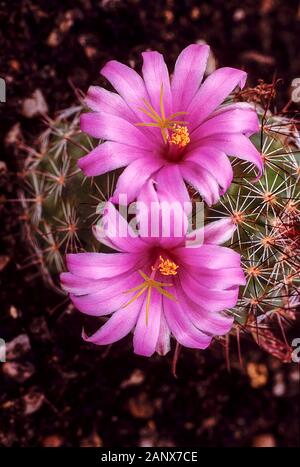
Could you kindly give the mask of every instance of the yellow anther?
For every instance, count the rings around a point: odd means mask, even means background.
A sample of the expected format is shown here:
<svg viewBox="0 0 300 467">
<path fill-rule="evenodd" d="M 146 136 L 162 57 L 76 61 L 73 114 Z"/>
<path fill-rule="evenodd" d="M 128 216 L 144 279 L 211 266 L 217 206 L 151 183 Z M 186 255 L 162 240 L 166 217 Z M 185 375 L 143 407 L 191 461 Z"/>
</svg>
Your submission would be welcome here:
<svg viewBox="0 0 300 467">
<path fill-rule="evenodd" d="M 177 270 L 179 266 L 175 264 L 175 263 L 168 259 L 164 259 L 161 255 L 159 258 L 160 260 L 160 264 L 159 262 L 158 268 L 161 274 L 166 276 L 177 275 Z"/>
<path fill-rule="evenodd" d="M 187 127 L 185 126 L 177 125 L 175 124 L 172 128 L 172 135 L 170 141 L 170 143 L 178 145 L 180 147 L 185 147 L 190 141 L 189 132 Z"/>
</svg>

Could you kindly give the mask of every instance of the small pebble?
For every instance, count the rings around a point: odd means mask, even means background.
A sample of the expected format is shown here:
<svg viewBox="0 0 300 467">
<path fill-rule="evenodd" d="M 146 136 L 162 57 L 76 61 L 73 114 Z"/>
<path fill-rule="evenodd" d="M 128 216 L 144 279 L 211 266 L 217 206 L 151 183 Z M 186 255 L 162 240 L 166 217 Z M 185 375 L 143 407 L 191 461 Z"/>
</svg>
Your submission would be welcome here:
<svg viewBox="0 0 300 467">
<path fill-rule="evenodd" d="M 42 93 L 40 89 L 36 89 L 33 93 L 31 97 L 27 98 L 23 101 L 22 112 L 23 116 L 27 118 L 32 118 L 40 114 L 44 114 L 48 112 L 48 106 Z"/>
<path fill-rule="evenodd" d="M 271 434 L 265 433 L 267 434 L 262 434 L 255 436 L 253 440 L 252 447 L 276 447 L 276 441 L 273 435 Z"/>
</svg>

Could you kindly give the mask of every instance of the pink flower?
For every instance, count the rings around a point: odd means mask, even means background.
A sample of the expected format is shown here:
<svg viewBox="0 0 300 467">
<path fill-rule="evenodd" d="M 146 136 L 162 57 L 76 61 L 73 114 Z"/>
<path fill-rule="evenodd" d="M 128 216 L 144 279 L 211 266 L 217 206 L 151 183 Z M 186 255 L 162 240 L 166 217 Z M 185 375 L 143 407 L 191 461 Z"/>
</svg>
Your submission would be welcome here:
<svg viewBox="0 0 300 467">
<path fill-rule="evenodd" d="M 186 241 L 193 238 L 198 232 L 194 231 L 177 238 L 172 232 L 169 237 L 144 238 L 134 234 L 130 226 L 111 205 L 110 213 L 112 226 L 118 225 L 124 231 L 125 225 L 127 235 L 123 237 L 118 235 L 99 238 L 100 232 L 98 226 L 93 229 L 99 240 L 114 249 L 118 253 L 80 253 L 67 255 L 67 265 L 69 272 L 60 274 L 63 288 L 70 293 L 70 297 L 75 306 L 82 312 L 93 316 L 111 315 L 107 322 L 89 338 L 84 332 L 82 337 L 89 342 L 101 345 L 110 344 L 126 336 L 129 332 L 134 331 L 133 342 L 135 354 L 150 356 L 156 351 L 161 354 L 166 354 L 170 348 L 170 338 L 172 334 L 182 346 L 203 349 L 209 345 L 214 335 L 223 335 L 229 331 L 233 322 L 232 318 L 222 312 L 236 305 L 240 285 L 245 284 L 244 274 L 240 266 L 240 255 L 228 248 L 218 245 L 229 239 L 236 228 L 231 219 L 227 218 L 212 223 L 204 227 L 204 244 L 195 248 L 186 248 Z M 143 195 L 148 204 L 157 196 L 152 184 L 148 184 Z"/>
<path fill-rule="evenodd" d="M 246 75 L 244 71 L 227 67 L 216 70 L 201 84 L 206 67 L 209 50 L 209 46 L 192 44 L 182 51 L 176 62 L 173 76 L 171 80 L 162 55 L 157 52 L 143 52 L 144 62 L 142 72 L 143 78 L 132 69 L 116 61 L 109 61 L 101 71 L 102 75 L 110 81 L 117 93 L 111 92 L 96 86 L 90 87 L 85 103 L 94 111 L 81 116 L 81 129 L 91 135 L 105 141 L 84 157 L 80 159 L 79 164 L 85 175 L 94 176 L 122 167 L 126 167 L 119 178 L 113 200 L 117 203 L 119 193 L 127 193 L 129 203 L 136 198 L 146 182 L 151 178 L 164 185 L 182 202 L 189 199 L 185 181 L 199 192 L 208 205 L 213 205 L 226 192 L 232 180 L 232 167 L 227 155 L 235 156 L 254 164 L 262 174 L 262 158 L 248 137 L 258 131 L 259 125 L 257 115 L 250 105 L 243 103 L 221 104 L 238 85 L 244 86 Z"/>
</svg>

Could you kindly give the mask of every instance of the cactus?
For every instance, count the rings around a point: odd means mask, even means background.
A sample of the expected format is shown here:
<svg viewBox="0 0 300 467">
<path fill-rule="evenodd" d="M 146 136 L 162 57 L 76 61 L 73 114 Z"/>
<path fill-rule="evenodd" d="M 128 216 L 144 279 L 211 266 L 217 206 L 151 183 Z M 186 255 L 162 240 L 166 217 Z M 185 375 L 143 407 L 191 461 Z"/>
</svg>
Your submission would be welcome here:
<svg viewBox="0 0 300 467">
<path fill-rule="evenodd" d="M 99 245 L 94 239 L 90 232 L 90 228 L 97 220 L 97 207 L 99 202 L 107 200 L 114 187 L 114 175 L 107 175 L 90 179 L 85 178 L 81 171 L 77 166 L 77 159 L 89 152 L 96 142 L 81 132 L 79 126 L 79 116 L 83 109 L 82 105 L 77 105 L 59 113 L 54 120 L 45 116 L 46 130 L 39 136 L 33 148 L 19 142 L 18 147 L 25 155 L 22 177 L 23 182 L 19 190 L 19 198 L 23 211 L 21 218 L 23 222 L 23 236 L 29 247 L 29 256 L 28 265 L 38 264 L 44 281 L 61 293 L 58 283 L 58 275 L 64 268 L 64 257 L 67 252 L 90 251 L 99 249 Z"/>
<path fill-rule="evenodd" d="M 261 121 L 261 132 L 254 137 L 255 146 L 260 150 L 264 163 L 264 173 L 260 180 L 256 180 L 250 164 L 238 161 L 234 162 L 235 170 L 234 182 L 226 194 L 221 198 L 220 203 L 209 210 L 206 218 L 214 220 L 226 215 L 231 215 L 238 227 L 231 240 L 230 246 L 240 253 L 247 280 L 246 286 L 241 290 L 237 306 L 230 311 L 235 317 L 236 329 L 252 336 L 259 345 L 283 361 L 290 361 L 292 350 L 287 341 L 285 329 L 295 321 L 297 309 L 299 305 L 300 231 L 300 165 L 299 136 L 293 118 L 273 114 L 269 108 L 271 100 L 274 96 L 274 86 L 267 86 L 262 83 L 256 88 L 242 92 L 254 102 Z M 270 90 L 267 103 L 265 94 L 260 92 Z"/>
<path fill-rule="evenodd" d="M 291 349 L 287 341 L 285 330 L 296 319 L 296 310 L 299 304 L 300 230 L 300 174 L 299 137 L 293 118 L 274 113 L 270 109 L 276 86 L 260 82 L 256 88 L 249 88 L 240 92 L 238 98 L 250 101 L 255 106 L 261 120 L 261 130 L 252 140 L 263 156 L 265 168 L 262 178 L 256 181 L 254 171 L 250 163 L 234 160 L 234 180 L 230 188 L 217 205 L 206 209 L 206 220 L 215 220 L 225 216 L 231 216 L 236 224 L 237 229 L 228 245 L 240 253 L 247 280 L 246 286 L 241 289 L 237 307 L 228 311 L 234 315 L 236 325 L 233 330 L 239 341 L 241 334 L 251 336 L 258 345 L 284 361 L 291 361 Z M 67 252 L 98 251 L 104 247 L 94 240 L 90 227 L 97 221 L 97 207 L 99 202 L 107 200 L 112 193 L 118 173 L 86 179 L 75 163 L 99 143 L 80 131 L 79 117 L 84 105 L 79 104 L 61 112 L 53 119 L 45 117 L 46 129 L 31 148 L 19 142 L 19 150 L 25 153 L 22 185 L 19 191 L 19 197 L 23 211 L 22 215 L 24 238 L 28 245 L 29 254 L 28 265 L 37 264 L 45 281 L 59 292 L 58 273 L 64 269 L 64 256 Z M 192 197 L 198 201 L 198 194 Z M 233 101 L 238 96 L 232 95 Z"/>
</svg>

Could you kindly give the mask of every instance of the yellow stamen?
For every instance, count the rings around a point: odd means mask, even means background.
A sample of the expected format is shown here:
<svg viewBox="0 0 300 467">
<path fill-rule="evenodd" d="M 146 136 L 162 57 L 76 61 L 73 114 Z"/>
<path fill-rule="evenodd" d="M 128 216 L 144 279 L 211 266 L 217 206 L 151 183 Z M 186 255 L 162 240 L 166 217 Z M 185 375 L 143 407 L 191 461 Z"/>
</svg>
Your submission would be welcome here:
<svg viewBox="0 0 300 467">
<path fill-rule="evenodd" d="M 169 287 L 174 285 L 172 284 L 166 283 L 157 281 L 153 279 L 152 279 L 146 275 L 143 271 L 139 270 L 139 274 L 143 277 L 143 279 L 149 283 L 149 284 L 158 286 L 163 287 Z M 153 270 L 155 270 L 154 267 Z"/>
<path fill-rule="evenodd" d="M 172 300 L 177 300 L 176 297 L 165 290 L 164 287 L 168 287 L 173 286 L 173 284 L 156 281 L 152 278 L 146 275 L 143 271 L 139 270 L 139 274 L 141 275 L 144 280 L 144 282 L 139 285 L 128 290 L 122 293 L 137 292 L 130 301 L 123 305 L 123 308 L 127 307 L 140 297 L 147 289 L 146 306 L 146 325 L 148 325 L 151 296 L 152 289 L 155 288 L 157 292 L 166 297 Z M 175 263 L 169 262 L 173 264 L 178 268 Z"/>
<path fill-rule="evenodd" d="M 159 270 L 162 275 L 168 276 L 173 275 L 177 275 L 177 270 L 179 266 L 175 263 L 168 259 L 164 259 L 161 255 L 160 257 L 160 263 L 158 267 Z"/>
<path fill-rule="evenodd" d="M 137 126 L 156 127 L 160 128 L 163 139 L 166 144 L 169 139 L 168 128 L 174 131 L 174 127 L 180 126 L 180 124 L 186 124 L 187 122 L 183 120 L 175 120 L 179 116 L 188 113 L 183 111 L 171 114 L 168 118 L 166 118 L 163 100 L 163 85 L 161 85 L 160 96 L 160 116 L 158 113 L 148 101 L 144 99 L 143 100 L 145 107 L 137 108 L 153 120 L 153 122 L 139 122 L 135 124 Z M 188 140 L 189 138 L 188 131 L 186 127 L 181 127 L 186 129 Z M 189 141 L 182 145 L 185 146 Z"/>
<path fill-rule="evenodd" d="M 124 308 L 130 305 L 131 304 L 138 298 L 143 294 L 147 287 L 145 286 L 143 286 L 140 291 L 136 294 L 134 296 L 131 300 L 124 305 L 123 304 L 123 308 Z M 124 293 L 126 293 L 125 291 Z"/>
<path fill-rule="evenodd" d="M 149 314 L 150 302 L 151 296 L 152 286 L 149 286 L 148 289 L 146 303 L 146 325 L 148 325 L 149 318 Z"/>
<path fill-rule="evenodd" d="M 163 100 L 163 85 L 161 85 L 160 96 L 160 108 L 161 116 L 162 120 L 165 120 L 165 114 Z"/>
<path fill-rule="evenodd" d="M 175 124 L 172 128 L 172 135 L 170 141 L 170 143 L 178 145 L 180 147 L 185 147 L 190 141 L 189 132 L 187 127 L 185 126 L 177 125 Z"/>
</svg>

